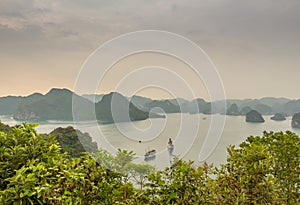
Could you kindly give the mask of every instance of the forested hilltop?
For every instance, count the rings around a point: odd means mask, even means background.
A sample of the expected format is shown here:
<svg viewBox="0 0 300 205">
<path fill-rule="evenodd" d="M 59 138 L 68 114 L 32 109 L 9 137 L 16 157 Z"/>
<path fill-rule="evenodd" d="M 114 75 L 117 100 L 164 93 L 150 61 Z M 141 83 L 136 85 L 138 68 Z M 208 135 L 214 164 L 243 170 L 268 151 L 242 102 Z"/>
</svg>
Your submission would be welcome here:
<svg viewBox="0 0 300 205">
<path fill-rule="evenodd" d="M 59 120 L 73 120 L 73 110 L 77 110 L 79 114 L 77 114 L 76 119 L 82 121 L 94 120 L 92 113 L 96 114 L 95 118 L 100 122 L 105 123 L 110 123 L 117 122 L 143 120 L 149 118 L 149 113 L 139 109 L 134 105 L 125 97 L 118 93 L 111 93 L 102 96 L 101 101 L 97 102 L 93 102 L 90 100 L 80 96 L 67 89 L 58 89 L 54 88 L 44 95 L 36 93 L 26 97 L 6 97 L 0 98 L 0 114 L 7 115 L 13 115 L 14 120 L 23 121 L 30 121 L 28 122 L 36 121 Z M 111 108 L 112 100 L 113 96 L 116 100 L 114 106 L 117 108 L 118 116 L 113 116 Z M 159 115 L 152 115 L 152 117 L 162 117 Z M 76 103 L 73 103 L 74 98 Z M 129 111 L 129 119 L 128 117 L 128 113 Z"/>
<path fill-rule="evenodd" d="M 0 204 L 132 204 L 282 204 L 300 204 L 300 137 L 291 132 L 265 133 L 261 136 L 251 136 L 237 147 L 228 146 L 228 155 L 226 163 L 217 168 L 212 165 L 189 162 L 178 159 L 174 160 L 171 166 L 159 171 L 147 164 L 133 164 L 135 155 L 132 151 L 118 150 L 117 154 L 113 156 L 104 150 L 97 151 L 92 154 L 74 153 L 68 146 L 69 139 L 73 140 L 69 146 L 75 146 L 80 148 L 79 139 L 74 136 L 75 131 L 72 127 L 64 128 L 58 128 L 49 135 L 38 134 L 35 130 L 35 124 L 24 124 L 20 126 L 10 127 L 0 123 Z M 77 131 L 93 149 L 96 148 L 88 135 Z M 82 152 L 82 148 L 76 151 Z"/>
<path fill-rule="evenodd" d="M 30 121 L 65 120 L 73 120 L 73 110 L 81 111 L 77 119 L 84 121 L 94 120 L 90 113 L 95 112 L 97 120 L 101 123 L 110 123 L 127 121 L 144 120 L 150 117 L 165 117 L 156 113 L 151 113 L 151 116 L 148 115 L 152 108 L 160 108 L 166 113 L 186 113 L 195 114 L 199 113 L 210 114 L 220 114 L 238 116 L 246 116 L 250 111 L 254 110 L 258 112 L 262 115 L 274 115 L 273 120 L 284 120 L 286 116 L 292 116 L 300 111 L 300 100 L 293 100 L 285 98 L 277 98 L 267 97 L 259 99 L 246 99 L 242 100 L 234 99 L 230 99 L 212 102 L 208 102 L 203 99 L 199 98 L 191 100 L 187 100 L 182 98 L 166 99 L 153 99 L 140 96 L 124 96 L 120 93 L 114 92 L 107 94 L 101 94 L 97 95 L 91 94 L 86 94 L 81 96 L 67 89 L 63 89 L 53 88 L 46 94 L 35 93 L 26 97 L 14 96 L 0 97 L 0 115 L 12 115 L 16 121 Z M 114 112 L 119 114 L 113 118 L 111 106 L 113 96 L 115 99 Z M 76 103 L 72 104 L 74 99 L 76 99 Z M 223 107 L 225 102 L 228 107 Z"/>
</svg>

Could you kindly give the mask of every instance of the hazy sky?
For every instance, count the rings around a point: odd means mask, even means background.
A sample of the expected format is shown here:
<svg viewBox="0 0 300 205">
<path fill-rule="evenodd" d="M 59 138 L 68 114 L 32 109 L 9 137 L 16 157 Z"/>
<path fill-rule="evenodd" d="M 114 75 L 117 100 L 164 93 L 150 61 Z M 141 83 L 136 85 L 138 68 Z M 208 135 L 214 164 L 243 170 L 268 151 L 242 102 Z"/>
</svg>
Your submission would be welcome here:
<svg viewBox="0 0 300 205">
<path fill-rule="evenodd" d="M 122 34 L 139 30 L 149 29 L 162 30 L 177 33 L 190 39 L 199 45 L 212 59 L 223 81 L 224 87 L 228 98 L 258 98 L 266 96 L 300 98 L 299 90 L 300 83 L 300 0 L 250 0 L 246 1 L 236 0 L 126 0 L 0 0 L 0 59 L 1 65 L 0 78 L 0 96 L 13 95 L 27 95 L 34 92 L 46 93 L 51 87 L 65 87 L 73 90 L 76 77 L 84 61 L 98 46 L 107 41 Z M 144 93 L 152 97 L 162 98 L 164 94 L 152 92 Z M 109 79 L 106 85 L 99 90 L 105 92 L 110 92 Z M 207 96 L 203 90 L 199 95 Z"/>
</svg>

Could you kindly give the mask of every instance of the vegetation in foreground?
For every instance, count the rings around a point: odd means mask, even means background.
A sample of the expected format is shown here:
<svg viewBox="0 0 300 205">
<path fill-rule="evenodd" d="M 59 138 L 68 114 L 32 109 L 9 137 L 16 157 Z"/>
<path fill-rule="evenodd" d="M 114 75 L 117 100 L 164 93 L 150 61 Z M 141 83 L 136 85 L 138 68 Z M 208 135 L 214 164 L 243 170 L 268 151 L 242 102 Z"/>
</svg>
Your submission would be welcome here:
<svg viewBox="0 0 300 205">
<path fill-rule="evenodd" d="M 35 132 L 35 125 L 24 124 L 13 128 L 1 125 L 0 140 L 0 204 L 250 204 L 300 204 L 300 137 L 291 132 L 265 133 L 260 137 L 249 136 L 239 147 L 229 146 L 227 163 L 218 168 L 208 164 L 196 165 L 192 161 L 175 160 L 172 166 L 160 171 L 146 164 L 133 164 L 134 153 L 130 151 L 119 150 L 116 156 L 112 156 L 108 152 L 101 150 L 92 157 L 87 154 L 76 157 L 71 157 L 66 153 L 61 153 L 61 149 L 54 135 L 42 135 Z M 133 181 L 137 183 L 138 187 L 133 185 Z"/>
</svg>

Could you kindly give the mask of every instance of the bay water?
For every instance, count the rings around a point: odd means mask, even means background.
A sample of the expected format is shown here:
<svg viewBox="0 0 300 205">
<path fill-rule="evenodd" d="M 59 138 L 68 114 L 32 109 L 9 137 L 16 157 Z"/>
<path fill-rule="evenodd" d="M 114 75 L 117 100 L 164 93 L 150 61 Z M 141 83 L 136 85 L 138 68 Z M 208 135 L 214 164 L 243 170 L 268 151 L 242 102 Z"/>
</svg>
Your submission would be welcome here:
<svg viewBox="0 0 300 205">
<path fill-rule="evenodd" d="M 212 149 L 212 153 L 204 161 L 211 163 L 217 166 L 226 162 L 227 153 L 226 148 L 230 145 L 238 145 L 251 135 L 257 136 L 261 136 L 264 130 L 269 131 L 284 131 L 289 130 L 300 135 L 300 129 L 295 129 L 291 127 L 291 116 L 284 121 L 274 121 L 269 118 L 272 116 L 264 116 L 265 123 L 247 123 L 244 116 L 233 116 L 211 115 L 198 114 L 194 115 L 180 114 L 168 114 L 166 119 L 157 118 L 144 120 L 145 121 L 126 122 L 111 124 L 100 124 L 92 122 L 85 122 L 75 123 L 71 121 L 53 121 L 41 122 L 37 128 L 38 133 L 48 133 L 59 127 L 73 126 L 83 132 L 88 132 L 99 147 L 107 150 L 111 152 L 115 152 L 117 148 L 132 150 L 137 154 L 136 163 L 149 163 L 160 169 L 170 165 L 170 162 L 174 156 L 188 160 L 192 160 L 197 164 L 201 163 L 199 156 L 203 144 L 208 136 L 209 130 L 213 133 L 214 129 L 211 122 L 212 117 L 221 121 L 225 117 L 225 124 L 219 137 L 214 138 Z M 145 162 L 143 156 L 147 150 L 156 149 L 157 155 L 155 159 Z M 4 123 L 12 126 L 21 123 L 16 121 L 10 116 L 0 116 L 0 120 Z M 175 148 L 171 154 L 167 149 L 167 144 L 169 137 L 173 140 Z"/>
</svg>

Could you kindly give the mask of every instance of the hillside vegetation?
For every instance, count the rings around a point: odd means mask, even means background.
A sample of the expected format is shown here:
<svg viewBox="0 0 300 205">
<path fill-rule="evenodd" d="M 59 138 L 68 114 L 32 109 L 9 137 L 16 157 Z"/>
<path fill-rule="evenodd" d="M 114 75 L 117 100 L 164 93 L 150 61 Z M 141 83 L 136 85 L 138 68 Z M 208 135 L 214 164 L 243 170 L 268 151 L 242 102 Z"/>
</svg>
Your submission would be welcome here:
<svg viewBox="0 0 300 205">
<path fill-rule="evenodd" d="M 205 163 L 197 165 L 191 161 L 187 162 L 179 159 L 174 160 L 172 166 L 159 171 L 147 164 L 135 164 L 131 161 L 136 157 L 132 151 L 118 150 L 117 155 L 113 156 L 104 149 L 93 155 L 85 154 L 78 157 L 71 157 L 66 153 L 62 153 L 60 146 L 54 135 L 41 135 L 35 132 L 35 125 L 25 124 L 12 128 L 12 132 L 0 132 L 0 204 L 51 204 L 55 205 L 70 204 L 249 204 L 300 204 L 300 137 L 291 132 L 266 132 L 261 136 L 251 136 L 238 147 L 229 146 L 227 162 L 218 168 Z M 133 181 L 139 186 L 134 186 Z M 65 132 L 61 132 L 63 137 Z"/>
<path fill-rule="evenodd" d="M 27 97 L 21 100 L 13 113 L 14 119 L 20 121 L 36 121 L 59 120 L 64 120 L 68 121 L 73 120 L 74 115 L 73 111 L 76 111 L 75 121 L 100 120 L 98 121 L 105 123 L 109 123 L 133 120 L 131 121 L 140 120 L 146 120 L 149 116 L 149 112 L 140 110 L 136 106 L 129 102 L 127 98 L 118 93 L 111 93 L 101 96 L 101 100 L 99 102 L 95 103 L 90 100 L 80 96 L 67 89 L 51 89 L 46 95 L 36 94 Z M 117 115 L 113 116 L 112 111 L 112 105 Z M 113 95 L 115 99 L 113 106 L 112 99 Z M 95 116 L 91 115 L 95 112 Z"/>
<path fill-rule="evenodd" d="M 23 121 L 65 120 L 73 120 L 72 110 L 78 111 L 80 115 L 76 116 L 76 120 L 94 120 L 94 117 L 89 115 L 95 111 L 97 115 L 97 120 L 106 123 L 112 123 L 111 105 L 111 101 L 108 102 L 112 95 L 115 95 L 119 102 L 114 107 L 121 113 L 129 108 L 129 118 L 133 120 L 142 120 L 149 117 L 149 111 L 154 108 L 160 108 L 166 113 L 189 113 L 194 114 L 198 113 L 211 114 L 224 114 L 237 116 L 238 115 L 246 115 L 249 111 L 254 110 L 258 111 L 261 115 L 273 115 L 277 113 L 281 113 L 286 116 L 292 116 L 296 113 L 300 112 L 300 100 L 292 100 L 285 98 L 275 98 L 269 97 L 258 99 L 246 99 L 242 100 L 234 99 L 230 99 L 211 102 L 208 102 L 203 99 L 199 98 L 188 100 L 182 98 L 166 99 L 152 99 L 141 96 L 136 96 L 126 97 L 119 93 L 115 92 L 107 94 L 88 94 L 80 96 L 73 92 L 67 89 L 63 89 L 53 88 L 46 94 L 35 93 L 26 97 L 14 96 L 0 97 L 0 115 L 13 115 L 16 120 Z M 119 118 L 114 121 L 128 121 L 128 117 L 124 118 L 124 114 Z M 77 104 L 72 104 L 75 97 Z M 153 117 L 163 117 L 158 115 L 153 115 Z M 226 102 L 227 107 L 224 106 Z M 89 110 L 87 113 L 85 110 Z"/>
</svg>

